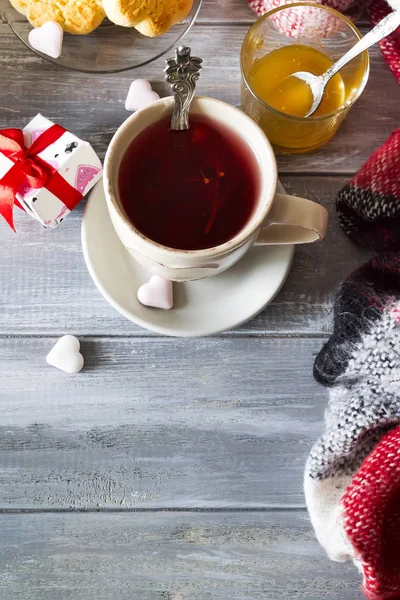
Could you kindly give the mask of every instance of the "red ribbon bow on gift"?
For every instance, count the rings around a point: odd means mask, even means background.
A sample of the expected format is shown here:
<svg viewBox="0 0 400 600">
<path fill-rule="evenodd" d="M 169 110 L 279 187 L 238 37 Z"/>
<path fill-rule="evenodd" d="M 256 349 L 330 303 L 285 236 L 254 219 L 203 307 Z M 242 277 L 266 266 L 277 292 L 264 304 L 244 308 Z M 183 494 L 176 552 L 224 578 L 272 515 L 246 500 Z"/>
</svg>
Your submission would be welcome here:
<svg viewBox="0 0 400 600">
<path fill-rule="evenodd" d="M 23 132 L 19 129 L 10 129 L 0 130 L 0 153 L 10 159 L 14 164 L 0 180 L 0 213 L 15 232 L 13 220 L 13 207 L 15 203 L 21 207 L 16 197 L 18 191 L 24 183 L 28 183 L 32 188 L 37 189 L 44 187 L 62 201 L 70 211 L 84 198 L 81 193 L 68 183 L 58 172 L 55 168 L 38 156 L 43 150 L 56 141 L 67 131 L 59 125 L 55 124 L 39 136 L 29 148 L 25 148 Z"/>
</svg>

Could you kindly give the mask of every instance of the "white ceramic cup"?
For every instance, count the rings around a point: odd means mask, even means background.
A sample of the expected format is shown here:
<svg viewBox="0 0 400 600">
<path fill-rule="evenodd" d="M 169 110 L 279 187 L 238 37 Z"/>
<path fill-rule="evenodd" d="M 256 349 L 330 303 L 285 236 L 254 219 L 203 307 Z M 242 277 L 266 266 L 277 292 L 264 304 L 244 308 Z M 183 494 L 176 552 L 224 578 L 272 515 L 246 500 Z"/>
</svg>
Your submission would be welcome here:
<svg viewBox="0 0 400 600">
<path fill-rule="evenodd" d="M 173 281 L 188 281 L 210 277 L 220 273 L 236 263 L 252 245 L 273 245 L 307 243 L 321 239 L 326 235 L 328 217 L 326 209 L 310 200 L 276 193 L 278 177 L 275 158 L 271 145 L 263 132 L 255 122 L 238 109 L 221 101 L 205 97 L 195 97 L 191 107 L 191 114 L 201 114 L 234 130 L 251 148 L 258 162 L 260 177 L 259 194 L 253 215 L 240 232 L 230 240 L 218 246 L 200 250 L 177 250 L 159 244 L 146 237 L 134 227 L 125 214 L 120 201 L 118 186 L 118 176 L 122 158 L 134 138 L 142 131 L 153 123 L 170 115 L 172 111 L 173 97 L 168 97 L 157 101 L 147 107 L 136 112 L 124 122 L 114 135 L 106 154 L 104 169 L 104 189 L 111 218 L 118 236 L 123 244 L 135 259 L 153 273 Z"/>
</svg>

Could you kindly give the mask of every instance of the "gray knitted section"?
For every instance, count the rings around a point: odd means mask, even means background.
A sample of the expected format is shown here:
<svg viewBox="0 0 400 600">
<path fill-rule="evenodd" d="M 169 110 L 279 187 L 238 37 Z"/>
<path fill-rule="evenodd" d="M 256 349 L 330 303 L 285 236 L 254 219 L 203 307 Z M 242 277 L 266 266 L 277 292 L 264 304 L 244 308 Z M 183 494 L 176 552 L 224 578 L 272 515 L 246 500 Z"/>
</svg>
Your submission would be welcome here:
<svg viewBox="0 0 400 600">
<path fill-rule="evenodd" d="M 386 432 L 400 423 L 400 325 L 396 318 L 395 307 L 384 312 L 355 346 L 346 369 L 330 392 L 330 398 L 325 418 L 326 422 L 326 431 L 312 449 L 307 466 L 308 475 L 314 479 L 325 479 L 330 477 L 354 474 L 363 461 L 379 440 Z"/>
</svg>

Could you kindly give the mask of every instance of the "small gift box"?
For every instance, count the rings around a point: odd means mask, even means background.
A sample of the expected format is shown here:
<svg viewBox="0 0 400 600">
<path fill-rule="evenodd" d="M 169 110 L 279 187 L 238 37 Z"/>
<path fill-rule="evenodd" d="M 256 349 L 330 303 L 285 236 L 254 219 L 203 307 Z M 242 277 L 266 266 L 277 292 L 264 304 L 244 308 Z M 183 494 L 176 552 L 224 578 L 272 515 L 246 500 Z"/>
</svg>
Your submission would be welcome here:
<svg viewBox="0 0 400 600">
<path fill-rule="evenodd" d="M 0 212 L 13 229 L 13 205 L 17 204 L 46 227 L 53 228 L 57 226 L 97 182 L 102 176 L 102 167 L 101 162 L 91 146 L 68 131 L 39 114 L 22 130 L 14 129 L 0 130 Z"/>
</svg>

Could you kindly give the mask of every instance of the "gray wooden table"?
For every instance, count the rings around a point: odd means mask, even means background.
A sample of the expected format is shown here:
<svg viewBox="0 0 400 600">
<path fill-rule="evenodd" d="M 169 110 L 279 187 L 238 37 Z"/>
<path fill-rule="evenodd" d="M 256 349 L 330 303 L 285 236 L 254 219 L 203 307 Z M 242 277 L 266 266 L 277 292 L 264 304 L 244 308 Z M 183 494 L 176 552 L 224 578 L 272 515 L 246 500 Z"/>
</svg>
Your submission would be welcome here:
<svg viewBox="0 0 400 600">
<path fill-rule="evenodd" d="M 313 599 L 353 600 L 361 598 L 358 577 L 350 566 L 330 563 L 314 539 L 305 508 L 302 487 L 303 466 L 311 445 L 322 430 L 326 392 L 312 380 L 312 361 L 332 329 L 332 294 L 342 278 L 369 256 L 348 241 L 338 226 L 334 208 L 335 194 L 398 123 L 398 86 L 376 49 L 372 50 L 371 82 L 336 137 L 324 149 L 310 156 L 279 157 L 280 176 L 287 190 L 320 202 L 330 210 L 330 230 L 325 242 L 297 249 L 293 268 L 281 293 L 261 315 L 237 330 L 212 338 L 185 340 L 163 338 L 141 329 L 117 314 L 98 293 L 86 269 L 81 251 L 80 234 L 83 204 L 57 230 L 49 232 L 22 214 L 17 214 L 17 236 L 1 222 L 0 283 L 0 600 L 98 600 Z M 161 95 L 168 93 L 161 77 L 163 59 L 139 71 L 105 77 L 64 72 L 31 55 L 14 37 L 6 25 L 0 24 L 0 128 L 21 126 L 39 111 L 85 138 L 103 155 L 111 136 L 127 115 L 123 103 L 132 78 L 147 77 Z M 243 0 L 205 1 L 199 20 L 186 39 L 205 64 L 198 92 L 239 104 L 239 51 L 244 35 L 254 18 Z M 44 358 L 58 336 L 65 333 L 80 335 L 87 366 L 79 376 L 69 377 L 47 366 Z"/>
</svg>

